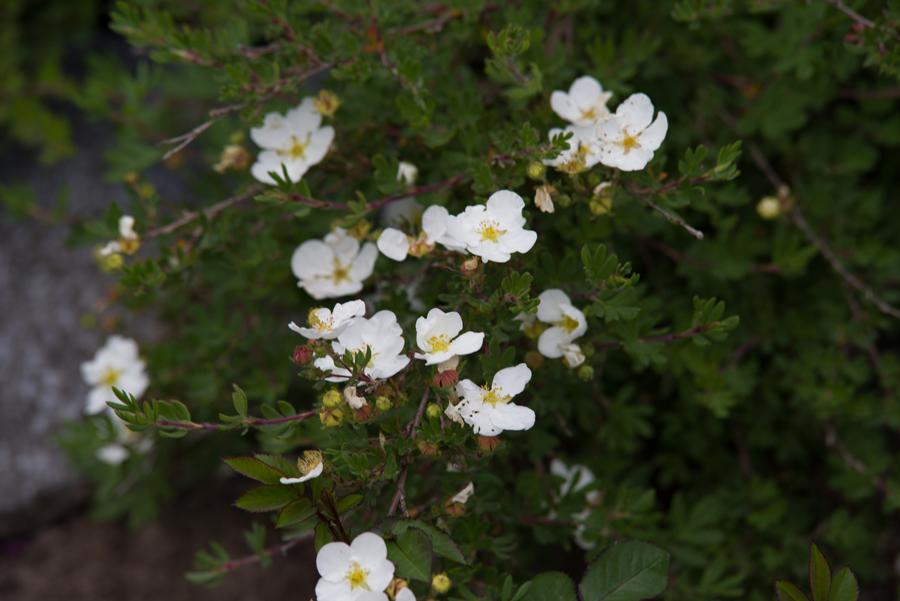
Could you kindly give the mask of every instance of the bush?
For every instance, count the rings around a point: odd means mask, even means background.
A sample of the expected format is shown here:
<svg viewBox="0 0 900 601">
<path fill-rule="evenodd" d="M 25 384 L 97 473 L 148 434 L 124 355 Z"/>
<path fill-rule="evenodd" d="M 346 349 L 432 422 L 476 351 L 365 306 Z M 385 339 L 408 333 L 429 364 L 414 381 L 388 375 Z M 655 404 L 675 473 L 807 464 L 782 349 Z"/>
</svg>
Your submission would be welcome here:
<svg viewBox="0 0 900 601">
<path fill-rule="evenodd" d="M 249 480 L 237 507 L 261 514 L 248 535 L 251 555 L 263 563 L 309 536 L 320 550 L 322 581 L 341 580 L 355 595 L 371 583 L 379 593 L 395 575 L 389 594 L 519 600 L 576 598 L 629 600 L 660 595 L 675 599 L 769 599 L 776 578 L 801 578 L 811 539 L 854 568 L 873 600 L 895 593 L 900 474 L 892 460 L 900 418 L 897 354 L 900 253 L 894 241 L 900 219 L 891 206 L 900 140 L 897 2 L 593 2 L 303 2 L 236 1 L 119 3 L 110 24 L 143 55 L 134 68 L 106 56 L 92 58 L 73 98 L 84 111 L 116 121 L 117 141 L 108 151 L 110 177 L 127 182 L 133 201 L 77 228 L 74 239 L 98 245 L 98 262 L 117 275 L 116 294 L 123 306 L 157 316 L 166 335 L 123 360 L 120 339 L 84 371 L 114 412 L 71 427 L 64 443 L 98 482 L 98 512 L 144 519 L 175 489 L 199 485 L 224 462 Z M 856 599 L 854 576 L 830 569 L 814 548 L 810 581 L 814 601 Z M 237 564 L 228 549 L 202 551 L 187 577 L 201 583 L 218 581 Z M 151 183 L 160 161 L 188 181 L 196 206 L 169 199 Z M 781 599 L 805 599 L 797 587 L 779 582 Z M 319 599 L 342 598 L 320 582 Z M 353 542 L 353 561 L 334 541 Z"/>
</svg>

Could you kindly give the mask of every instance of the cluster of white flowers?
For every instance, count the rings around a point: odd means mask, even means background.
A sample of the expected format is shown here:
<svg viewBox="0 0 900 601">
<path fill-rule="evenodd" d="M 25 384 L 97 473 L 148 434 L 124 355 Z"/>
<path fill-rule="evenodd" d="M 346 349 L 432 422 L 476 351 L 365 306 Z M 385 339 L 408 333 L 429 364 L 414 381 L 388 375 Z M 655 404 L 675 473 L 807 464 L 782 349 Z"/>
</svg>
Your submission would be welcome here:
<svg viewBox="0 0 900 601">
<path fill-rule="evenodd" d="M 250 135 L 254 142 L 262 149 L 255 164 L 251 168 L 252 175 L 260 182 L 273 185 L 276 183 L 269 172 L 274 172 L 282 176 L 285 170 L 289 181 L 298 182 L 310 167 L 320 162 L 328 152 L 334 137 L 334 129 L 329 126 L 321 127 L 322 114 L 315 109 L 315 100 L 310 97 L 303 99 L 300 105 L 288 111 L 285 115 L 275 112 L 266 114 L 262 127 L 251 128 Z"/>
<path fill-rule="evenodd" d="M 127 429 L 109 408 L 107 402 L 119 402 L 113 391 L 114 387 L 127 392 L 137 398 L 141 397 L 149 385 L 144 363 L 139 354 L 137 343 L 129 338 L 113 335 L 106 342 L 97 352 L 92 360 L 81 363 L 82 378 L 92 387 L 87 398 L 85 412 L 90 415 L 95 415 L 105 412 L 110 416 L 118 438 L 117 442 L 106 445 L 98 450 L 98 458 L 107 463 L 114 464 L 121 463 L 128 455 L 127 444 L 140 451 L 146 450 L 147 439 L 140 440 L 136 434 Z"/>
<path fill-rule="evenodd" d="M 553 128 L 549 133 L 550 140 L 563 133 L 571 133 L 568 149 L 544 163 L 568 173 L 576 173 L 590 168 L 599 163 L 625 171 L 634 171 L 643 169 L 664 140 L 668 127 L 666 115 L 660 111 L 654 121 L 654 107 L 649 97 L 642 93 L 633 94 L 624 100 L 612 114 L 606 106 L 612 94 L 604 90 L 597 80 L 589 76 L 584 76 L 575 80 L 568 91 L 554 91 L 551 96 L 551 108 L 562 118 L 571 123 L 565 129 Z"/>
<path fill-rule="evenodd" d="M 569 467 L 559 459 L 552 459 L 550 466 L 550 474 L 562 478 L 563 482 L 558 491 L 558 497 L 564 497 L 569 495 L 582 493 L 595 482 L 595 476 L 589 468 L 580 464 L 576 464 Z M 574 533 L 574 539 L 577 545 L 585 550 L 593 549 L 595 543 L 585 538 L 586 526 L 585 522 L 590 513 L 590 506 L 571 516 L 576 525 L 576 529 Z M 591 490 L 586 493 L 585 498 L 589 506 L 598 505 L 601 496 L 599 490 Z M 551 513 L 551 517 L 555 517 L 555 513 Z"/>
<path fill-rule="evenodd" d="M 395 228 L 388 228 L 383 231 L 377 242 L 379 250 L 388 257 L 397 261 L 404 261 L 412 249 L 417 250 L 416 254 L 423 254 L 421 248 L 430 249 L 437 243 L 454 252 L 467 252 L 478 256 L 486 262 L 508 262 L 513 253 L 526 253 L 535 245 L 537 233 L 524 228 L 526 221 L 522 213 L 524 201 L 518 194 L 509 190 L 500 190 L 491 195 L 485 204 L 468 206 L 461 214 L 451 216 L 445 207 L 431 206 L 422 214 L 422 233 L 416 237 L 410 236 Z"/>
<path fill-rule="evenodd" d="M 363 288 L 363 281 L 372 274 L 377 254 L 376 246 L 368 242 L 362 245 L 342 228 L 336 228 L 321 240 L 315 239 L 306 241 L 297 247 L 291 258 L 291 269 L 299 281 L 298 285 L 315 299 L 332 298 L 356 294 Z"/>
<path fill-rule="evenodd" d="M 587 323 L 584 313 L 573 305 L 567 294 L 558 289 L 547 289 L 539 297 L 539 303 L 536 314 L 520 314 L 515 318 L 522 322 L 521 329 L 528 330 L 537 326 L 539 322 L 550 326 L 541 332 L 538 341 L 538 351 L 547 358 L 562 358 L 566 365 L 573 368 L 582 364 L 586 358 L 579 345 L 575 341 L 587 331 Z"/>
</svg>

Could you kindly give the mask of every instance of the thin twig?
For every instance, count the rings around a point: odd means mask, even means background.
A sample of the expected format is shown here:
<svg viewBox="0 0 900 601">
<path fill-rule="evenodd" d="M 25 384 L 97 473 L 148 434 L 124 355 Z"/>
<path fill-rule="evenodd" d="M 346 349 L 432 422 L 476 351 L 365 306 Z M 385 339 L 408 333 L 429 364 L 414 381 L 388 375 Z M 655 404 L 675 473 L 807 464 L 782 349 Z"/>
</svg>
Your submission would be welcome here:
<svg viewBox="0 0 900 601">
<path fill-rule="evenodd" d="M 150 230 L 143 235 L 144 239 L 151 239 L 161 235 L 169 234 L 194 221 L 202 215 L 208 220 L 213 218 L 221 212 L 234 205 L 238 204 L 255 196 L 263 190 L 263 185 L 253 185 L 245 191 L 213 205 L 202 211 L 194 211 L 188 212 L 178 219 L 166 225 Z"/>
<path fill-rule="evenodd" d="M 684 219 L 660 206 L 648 198 L 641 196 L 637 197 L 651 208 L 659 213 L 671 223 L 679 226 L 691 235 L 698 240 L 703 240 L 704 236 L 703 232 L 689 225 Z"/>
<path fill-rule="evenodd" d="M 290 540 L 263 550 L 259 553 L 227 561 L 215 570 L 213 571 L 218 574 L 225 574 L 239 568 L 261 562 L 264 559 L 272 557 L 276 555 L 283 555 L 298 544 L 313 537 L 313 532 L 311 531 Z"/>
<path fill-rule="evenodd" d="M 412 188 L 400 193 L 387 196 L 368 202 L 367 211 L 374 211 L 395 202 L 406 199 L 452 187 L 467 179 L 467 174 L 458 174 L 450 178 L 434 183 Z M 309 197 L 292 192 L 288 197 L 292 200 L 311 207 L 332 210 L 343 210 L 349 207 L 348 203 L 339 201 L 323 200 Z"/>
<path fill-rule="evenodd" d="M 388 512 L 388 516 L 394 515 L 399 507 L 405 504 L 405 489 L 409 468 L 408 462 L 402 469 L 398 478 L 397 487 L 391 502 Z M 413 420 L 409 423 L 404 432 L 404 436 L 413 440 L 416 438 L 416 430 L 424 414 L 430 392 L 430 388 L 426 387 Z"/>
<path fill-rule="evenodd" d="M 639 338 L 638 341 L 643 343 L 656 344 L 678 341 L 690 338 L 712 329 L 719 324 L 715 322 L 693 327 L 680 332 L 668 334 L 651 336 Z M 598 341 L 594 343 L 594 347 L 599 349 L 624 347 L 625 342 L 611 340 L 609 341 Z"/>
<path fill-rule="evenodd" d="M 876 26 L 874 22 L 860 14 L 848 6 L 841 0 L 826 0 L 827 3 L 830 4 L 849 17 L 863 28 L 872 28 Z"/>
<path fill-rule="evenodd" d="M 634 196 L 662 215 L 665 219 L 687 231 L 690 235 L 699 240 L 703 240 L 704 236 L 703 232 L 693 227 L 677 214 L 673 213 L 657 204 L 648 197 L 654 195 L 664 194 L 682 185 L 686 180 L 680 179 L 676 179 L 656 189 L 648 188 L 639 188 L 632 186 L 625 186 L 625 190 L 630 194 Z M 692 186 L 706 181 L 707 176 L 703 175 L 688 181 Z"/>
<path fill-rule="evenodd" d="M 219 430 L 227 428 L 232 428 L 238 425 L 254 426 L 258 427 L 276 425 L 298 421 L 302 421 L 319 413 L 318 409 L 312 409 L 298 414 L 276 418 L 270 418 L 248 417 L 238 424 L 227 424 L 211 422 L 191 422 L 160 419 L 155 422 L 158 427 L 170 428 L 184 430 Z"/>
</svg>

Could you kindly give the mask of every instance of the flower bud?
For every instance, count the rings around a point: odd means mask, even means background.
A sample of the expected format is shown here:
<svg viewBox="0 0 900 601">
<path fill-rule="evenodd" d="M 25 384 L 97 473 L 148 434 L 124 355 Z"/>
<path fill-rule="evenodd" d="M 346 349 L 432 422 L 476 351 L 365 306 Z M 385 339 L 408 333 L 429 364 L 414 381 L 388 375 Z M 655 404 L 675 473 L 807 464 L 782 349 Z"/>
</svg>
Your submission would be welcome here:
<svg viewBox="0 0 900 601">
<path fill-rule="evenodd" d="M 452 582 L 448 575 L 444 572 L 433 575 L 432 581 L 432 589 L 438 594 L 444 594 L 450 589 Z"/>
<path fill-rule="evenodd" d="M 251 155 L 241 144 L 229 144 L 223 149 L 218 161 L 213 167 L 214 171 L 221 174 L 230 169 L 239 170 L 244 170 L 251 164 Z"/>
<path fill-rule="evenodd" d="M 441 371 L 434 375 L 432 382 L 435 387 L 444 388 L 454 385 L 458 380 L 458 373 L 454 370 L 444 370 L 446 371 Z"/>
<path fill-rule="evenodd" d="M 399 592 L 404 588 L 408 588 L 408 581 L 398 578 L 394 578 L 389 584 L 385 591 L 390 598 L 394 599 Z"/>
<path fill-rule="evenodd" d="M 340 426 L 343 421 L 344 416 L 343 411 L 339 408 L 335 408 L 331 409 L 324 409 L 320 411 L 319 415 L 321 423 L 326 427 L 335 427 Z"/>
<path fill-rule="evenodd" d="M 294 348 L 291 361 L 297 365 L 305 365 L 309 363 L 313 356 L 312 350 L 307 345 L 299 345 Z"/>
<path fill-rule="evenodd" d="M 378 396 L 375 401 L 375 405 L 378 410 L 382 412 L 391 409 L 392 405 L 391 401 L 388 397 L 384 396 Z"/>
<path fill-rule="evenodd" d="M 563 194 L 556 197 L 555 203 L 562 208 L 567 208 L 572 204 L 572 200 L 570 196 L 566 194 Z"/>
<path fill-rule="evenodd" d="M 535 161 L 528 164 L 526 169 L 526 173 L 528 177 L 534 180 L 539 180 L 543 179 L 546 170 L 543 164 Z"/>
<path fill-rule="evenodd" d="M 429 419 L 438 419 L 442 412 L 441 408 L 438 404 L 434 403 L 429 403 L 426 409 L 426 414 Z"/>
<path fill-rule="evenodd" d="M 612 210 L 613 204 L 613 200 L 611 196 L 604 196 L 600 197 L 594 197 L 589 202 L 589 208 L 592 214 L 596 216 L 600 216 L 608 214 Z"/>
<path fill-rule="evenodd" d="M 356 387 L 351 385 L 346 387 L 343 391 L 343 395 L 344 399 L 351 408 L 355 410 L 359 410 L 368 405 L 365 398 L 358 395 Z"/>
<path fill-rule="evenodd" d="M 371 231 L 372 225 L 368 220 L 362 219 L 346 231 L 349 235 L 358 240 L 363 240 L 369 233 Z"/>
<path fill-rule="evenodd" d="M 577 373 L 578 378 L 583 381 L 589 381 L 593 379 L 594 375 L 594 368 L 589 365 L 583 365 L 578 368 Z"/>
<path fill-rule="evenodd" d="M 762 198 L 757 205 L 756 210 L 758 214 L 762 219 L 773 220 L 779 217 L 781 210 L 781 206 L 779 200 L 772 196 L 767 196 Z"/>
<path fill-rule="evenodd" d="M 496 436 L 479 436 L 477 441 L 479 448 L 483 451 L 487 453 L 492 453 L 499 447 L 502 442 L 500 438 Z"/>
<path fill-rule="evenodd" d="M 332 117 L 337 111 L 341 104 L 340 98 L 332 91 L 323 89 L 319 91 L 319 92 L 313 101 L 313 107 L 315 111 L 326 117 Z"/>
<path fill-rule="evenodd" d="M 322 399 L 322 403 L 324 407 L 329 408 L 335 408 L 339 407 L 342 403 L 342 396 L 338 391 L 334 389 L 330 389 L 323 395 Z"/>
<path fill-rule="evenodd" d="M 463 261 L 461 265 L 461 270 L 465 273 L 469 273 L 473 272 L 478 268 L 479 264 L 479 259 L 477 256 L 473 256 Z"/>
</svg>

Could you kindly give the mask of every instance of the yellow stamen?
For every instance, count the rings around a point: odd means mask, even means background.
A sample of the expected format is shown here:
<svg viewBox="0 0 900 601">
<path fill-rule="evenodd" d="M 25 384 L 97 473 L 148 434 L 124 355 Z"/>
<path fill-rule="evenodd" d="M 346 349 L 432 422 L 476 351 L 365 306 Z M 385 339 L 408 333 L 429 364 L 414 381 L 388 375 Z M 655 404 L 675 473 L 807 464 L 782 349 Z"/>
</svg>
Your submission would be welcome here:
<svg viewBox="0 0 900 601">
<path fill-rule="evenodd" d="M 487 240 L 493 242 L 497 242 L 502 235 L 506 233 L 506 230 L 500 229 L 498 222 L 491 220 L 486 220 L 481 222 L 479 232 L 483 240 Z"/>
<path fill-rule="evenodd" d="M 578 328 L 579 324 L 577 320 L 565 314 L 563 318 L 558 325 L 567 331 L 571 332 Z"/>
<path fill-rule="evenodd" d="M 583 120 L 596 120 L 597 114 L 595 108 L 592 107 L 588 109 L 582 110 L 581 116 Z"/>
<path fill-rule="evenodd" d="M 339 283 L 342 281 L 349 281 L 349 269 L 343 265 L 336 259 L 334 261 L 334 266 L 332 275 L 332 279 L 335 283 Z"/>
<path fill-rule="evenodd" d="M 431 352 L 443 352 L 448 350 L 450 345 L 449 336 L 446 334 L 442 334 L 438 335 L 432 336 L 428 339 L 428 343 L 431 348 Z"/>
<path fill-rule="evenodd" d="M 345 577 L 352 590 L 359 588 L 366 590 L 370 590 L 370 589 L 367 583 L 368 571 L 362 568 L 358 562 L 353 562 Z"/>
<path fill-rule="evenodd" d="M 106 386 L 113 386 L 117 384 L 119 379 L 121 375 L 121 370 L 114 368 L 110 367 L 105 370 L 101 375 L 100 379 L 100 383 Z"/>
<path fill-rule="evenodd" d="M 482 402 L 493 405 L 506 403 L 512 398 L 509 396 L 503 395 L 501 388 L 493 388 L 482 387 L 485 392 Z"/>
<path fill-rule="evenodd" d="M 278 150 L 279 155 L 289 157 L 293 159 L 302 159 L 305 155 L 306 150 L 310 141 L 302 142 L 295 136 L 291 136 L 291 146 L 286 150 Z"/>
<path fill-rule="evenodd" d="M 319 317 L 318 312 L 321 311 L 321 308 L 314 308 L 310 310 L 308 317 L 308 322 L 311 327 L 317 330 L 326 330 L 330 328 L 332 321 L 330 320 L 324 320 Z"/>
<path fill-rule="evenodd" d="M 624 137 L 620 144 L 623 147 L 625 154 L 629 153 L 632 149 L 641 147 L 636 137 L 632 136 L 626 132 Z"/>
</svg>

